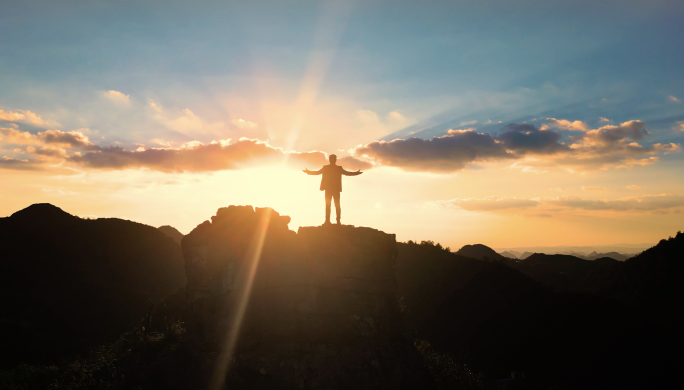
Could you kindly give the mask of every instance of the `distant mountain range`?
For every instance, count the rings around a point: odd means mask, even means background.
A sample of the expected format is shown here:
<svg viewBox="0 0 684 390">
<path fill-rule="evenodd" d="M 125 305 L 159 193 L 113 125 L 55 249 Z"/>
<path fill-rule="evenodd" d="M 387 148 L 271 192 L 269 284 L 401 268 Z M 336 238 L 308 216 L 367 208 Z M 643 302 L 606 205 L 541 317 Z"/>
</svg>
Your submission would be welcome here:
<svg viewBox="0 0 684 390">
<path fill-rule="evenodd" d="M 596 258 L 605 257 L 611 257 L 617 260 L 622 260 L 634 256 L 656 244 L 642 243 L 644 244 L 621 244 L 593 246 L 542 246 L 520 247 L 501 247 L 495 248 L 496 252 L 502 254 L 506 252 L 512 256 L 503 255 L 507 257 L 522 259 L 526 257 L 524 253 L 564 254 L 577 256 L 578 257 L 592 260 Z M 612 257 L 619 255 L 620 258 Z"/>
</svg>

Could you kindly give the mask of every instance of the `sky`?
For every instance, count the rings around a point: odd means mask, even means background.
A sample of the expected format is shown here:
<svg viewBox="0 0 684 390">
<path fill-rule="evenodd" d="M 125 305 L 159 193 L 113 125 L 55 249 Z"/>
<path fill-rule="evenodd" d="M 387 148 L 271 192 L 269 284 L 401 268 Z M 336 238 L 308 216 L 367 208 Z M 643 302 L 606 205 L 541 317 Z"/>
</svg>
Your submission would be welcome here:
<svg viewBox="0 0 684 390">
<path fill-rule="evenodd" d="M 397 240 L 432 240 L 454 249 L 477 242 L 496 247 L 654 243 L 684 229 L 684 26 L 684 4 L 680 1 L 255 1 L 247 2 L 203 1 L 3 1 L 0 24 L 0 216 L 7 216 L 32 204 L 48 202 L 81 217 L 118 217 L 156 226 L 171 225 L 186 233 L 227 205 L 267 206 L 292 217 L 290 229 L 324 222 L 324 196 L 318 189 L 321 178 L 304 175 L 301 169 L 319 169 L 333 152 L 347 170 L 362 170 L 364 175 L 343 178 L 342 222 L 397 234 Z"/>
</svg>

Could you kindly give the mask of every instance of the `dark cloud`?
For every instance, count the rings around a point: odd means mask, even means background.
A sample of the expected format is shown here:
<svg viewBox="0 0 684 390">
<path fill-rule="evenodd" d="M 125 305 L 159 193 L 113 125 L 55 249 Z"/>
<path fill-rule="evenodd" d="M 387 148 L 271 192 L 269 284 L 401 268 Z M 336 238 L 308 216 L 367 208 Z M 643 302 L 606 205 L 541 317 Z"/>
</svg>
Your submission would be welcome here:
<svg viewBox="0 0 684 390">
<path fill-rule="evenodd" d="M 337 160 L 337 164 L 348 170 L 366 170 L 370 169 L 374 166 L 368 162 L 357 159 L 351 156 L 347 156 Z"/>
<path fill-rule="evenodd" d="M 397 167 L 411 171 L 451 172 L 461 170 L 473 162 L 492 160 L 519 159 L 515 166 L 525 168 L 559 166 L 575 169 L 593 169 L 620 168 L 651 164 L 659 160 L 655 153 L 676 151 L 680 150 L 680 146 L 674 143 L 664 144 L 643 145 L 636 142 L 649 134 L 645 123 L 637 120 L 626 122 L 618 126 L 610 125 L 594 130 L 586 130 L 586 124 L 578 121 L 573 122 L 548 118 L 554 121 L 554 126 L 565 129 L 584 131 L 581 135 L 567 138 L 574 143 L 567 145 L 563 142 L 561 134 L 551 130 L 545 125 L 539 128 L 531 124 L 520 124 L 512 123 L 503 127 L 503 132 L 497 137 L 482 133 L 477 133 L 473 130 L 450 130 L 447 135 L 428 140 L 417 138 L 399 139 L 388 142 L 384 141 L 376 141 L 355 148 L 354 155 L 358 157 L 366 156 L 383 165 Z M 533 159 L 525 158 L 533 155 Z"/>
<path fill-rule="evenodd" d="M 582 136 L 576 138 L 586 138 L 605 144 L 613 144 L 626 139 L 637 140 L 641 140 L 649 133 L 644 122 L 637 120 L 634 120 L 625 122 L 618 126 L 612 125 L 603 126 L 598 129 L 589 131 Z"/>
<path fill-rule="evenodd" d="M 494 159 L 509 159 L 515 157 L 506 151 L 503 144 L 499 143 L 489 134 L 476 133 L 472 130 L 450 130 L 448 135 L 427 140 L 419 138 L 399 139 L 391 141 L 375 141 L 363 146 L 358 146 L 354 151 L 355 156 L 367 156 L 384 165 L 398 167 L 412 171 L 451 172 L 461 170 L 470 162 Z"/>
<path fill-rule="evenodd" d="M 563 151 L 568 151 L 569 147 L 561 143 L 562 136 L 554 131 L 548 130 L 541 130 L 530 124 L 521 124 L 509 123 L 504 128 L 505 130 L 497 139 L 501 141 L 508 150 L 521 154 L 531 153 L 534 154 L 553 154 Z"/>
<path fill-rule="evenodd" d="M 0 158 L 0 169 L 25 170 L 42 170 L 42 168 L 33 161 L 25 160 L 21 160 L 8 157 L 4 156 L 6 157 Z"/>
<path fill-rule="evenodd" d="M 93 145 L 83 133 L 76 131 L 65 132 L 57 130 L 48 130 L 38 134 L 40 140 L 46 144 L 54 144 L 67 145 L 73 148 L 81 148 Z"/>
</svg>

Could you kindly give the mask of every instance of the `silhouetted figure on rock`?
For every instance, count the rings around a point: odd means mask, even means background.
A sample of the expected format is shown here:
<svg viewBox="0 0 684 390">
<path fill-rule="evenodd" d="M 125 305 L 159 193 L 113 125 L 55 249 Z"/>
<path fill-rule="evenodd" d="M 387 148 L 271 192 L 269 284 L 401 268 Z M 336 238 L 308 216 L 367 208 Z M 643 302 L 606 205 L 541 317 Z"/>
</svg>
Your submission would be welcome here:
<svg viewBox="0 0 684 390">
<path fill-rule="evenodd" d="M 321 182 L 320 189 L 321 191 L 325 191 L 326 211 L 326 219 L 324 224 L 330 224 L 331 204 L 331 200 L 334 198 L 336 210 L 337 223 L 339 226 L 341 217 L 340 196 L 342 189 L 341 175 L 356 176 L 364 173 L 359 170 L 355 172 L 347 171 L 340 166 L 336 165 L 337 156 L 333 154 L 329 156 L 330 164 L 317 171 L 311 171 L 305 168 L 303 171 L 309 175 L 323 175 Z"/>
</svg>

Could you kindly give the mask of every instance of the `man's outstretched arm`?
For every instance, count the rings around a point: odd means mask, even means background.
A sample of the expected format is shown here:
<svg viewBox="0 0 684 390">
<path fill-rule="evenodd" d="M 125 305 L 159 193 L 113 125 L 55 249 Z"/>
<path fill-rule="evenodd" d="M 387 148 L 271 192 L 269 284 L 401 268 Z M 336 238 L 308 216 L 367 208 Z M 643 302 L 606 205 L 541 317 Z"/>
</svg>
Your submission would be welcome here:
<svg viewBox="0 0 684 390">
<path fill-rule="evenodd" d="M 310 175 L 318 175 L 322 174 L 322 169 L 317 171 L 311 171 L 306 168 L 302 171 Z"/>
<path fill-rule="evenodd" d="M 364 173 L 359 170 L 354 172 L 350 171 L 345 171 L 347 170 L 342 169 L 342 174 L 346 176 L 356 176 L 361 174 Z"/>
</svg>

